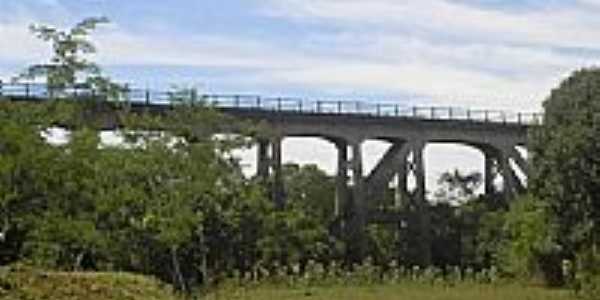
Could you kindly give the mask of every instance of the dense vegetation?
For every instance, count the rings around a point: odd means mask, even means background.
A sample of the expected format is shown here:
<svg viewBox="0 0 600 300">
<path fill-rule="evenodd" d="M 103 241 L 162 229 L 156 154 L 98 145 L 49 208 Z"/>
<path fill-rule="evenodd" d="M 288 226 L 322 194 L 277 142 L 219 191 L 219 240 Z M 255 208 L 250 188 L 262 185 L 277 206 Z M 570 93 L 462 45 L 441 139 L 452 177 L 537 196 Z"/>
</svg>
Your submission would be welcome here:
<svg viewBox="0 0 600 300">
<path fill-rule="evenodd" d="M 32 29 L 43 39 L 51 42 L 56 53 L 50 64 L 30 67 L 24 77 L 44 77 L 50 85 L 50 98 L 64 98 L 64 91 L 83 75 L 86 86 L 97 93 L 87 101 L 53 100 L 38 102 L 0 101 L 0 266 L 21 263 L 54 271 L 122 271 L 153 276 L 183 291 L 215 284 L 244 286 L 261 281 L 292 287 L 328 284 L 334 286 L 393 283 L 406 284 L 435 284 L 436 288 L 476 283 L 497 284 L 506 280 L 532 281 L 575 288 L 580 295 L 593 297 L 598 290 L 600 258 L 597 253 L 600 209 L 596 200 L 600 185 L 598 151 L 600 99 L 600 70 L 579 70 L 554 91 L 545 103 L 545 123 L 531 132 L 529 193 L 507 204 L 499 195 L 475 195 L 481 180 L 480 174 L 447 173 L 440 178 L 441 190 L 436 193 L 437 202 L 430 202 L 433 266 L 417 266 L 421 254 L 410 247 L 419 236 L 403 229 L 397 224 L 369 224 L 367 231 L 369 246 L 363 262 L 347 254 L 353 238 L 340 232 L 333 214 L 334 179 L 315 166 L 286 165 L 283 172 L 288 205 L 278 210 L 269 199 L 269 183 L 243 176 L 239 162 L 232 157 L 231 150 L 247 146 L 260 130 L 252 124 L 240 124 L 203 105 L 189 105 L 184 93 L 172 93 L 178 105 L 159 114 L 145 110 L 136 110 L 120 100 L 124 88 L 101 76 L 98 67 L 79 56 L 96 50 L 84 37 L 106 19 L 89 19 L 67 32 L 37 26 Z M 109 124 L 121 142 L 114 144 L 103 143 L 98 132 Z M 245 138 L 219 135 L 223 126 L 246 128 Z M 388 206 L 392 199 L 369 199 L 372 206 Z M 68 134 L 60 140 L 51 133 L 61 128 Z"/>
</svg>

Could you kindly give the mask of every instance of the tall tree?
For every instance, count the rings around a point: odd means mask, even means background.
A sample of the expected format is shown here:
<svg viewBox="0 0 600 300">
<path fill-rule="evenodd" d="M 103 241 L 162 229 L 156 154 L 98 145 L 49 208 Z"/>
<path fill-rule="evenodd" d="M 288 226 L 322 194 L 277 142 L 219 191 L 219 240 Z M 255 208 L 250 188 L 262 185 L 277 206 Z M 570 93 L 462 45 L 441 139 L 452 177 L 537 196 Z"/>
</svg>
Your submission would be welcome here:
<svg viewBox="0 0 600 300">
<path fill-rule="evenodd" d="M 532 154 L 533 166 L 530 183 L 532 193 L 546 204 L 558 231 L 557 235 L 561 246 L 570 254 L 588 248 L 594 248 L 600 243 L 600 201 L 598 197 L 600 193 L 600 132 L 600 69 L 584 69 L 575 72 L 555 89 L 544 103 L 545 114 L 542 126 L 532 130 L 529 147 Z"/>
</svg>

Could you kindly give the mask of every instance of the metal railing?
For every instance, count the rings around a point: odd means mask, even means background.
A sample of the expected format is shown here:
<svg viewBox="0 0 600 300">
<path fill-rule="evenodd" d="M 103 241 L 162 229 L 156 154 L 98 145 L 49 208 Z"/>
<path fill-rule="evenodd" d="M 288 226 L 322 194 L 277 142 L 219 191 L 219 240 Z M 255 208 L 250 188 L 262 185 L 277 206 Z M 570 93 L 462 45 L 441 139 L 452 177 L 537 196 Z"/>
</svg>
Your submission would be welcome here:
<svg viewBox="0 0 600 300">
<path fill-rule="evenodd" d="M 278 97 L 264 97 L 256 95 L 199 94 L 193 89 L 186 90 L 158 91 L 147 89 L 131 89 L 127 88 L 113 101 L 154 106 L 175 105 L 181 103 L 200 104 L 212 106 L 219 109 L 257 110 L 263 111 L 308 114 L 327 114 L 369 116 L 397 118 L 410 118 L 428 120 L 446 120 L 525 125 L 541 124 L 543 116 L 541 113 L 529 113 L 494 110 L 439 106 L 409 106 L 392 103 L 377 103 L 362 101 L 350 101 L 312 100 L 296 98 Z M 43 100 L 56 98 L 81 99 L 106 98 L 106 96 L 88 87 L 81 85 L 60 89 L 50 89 L 46 84 L 32 83 L 17 83 L 3 84 L 0 80 L 0 97 L 19 98 L 30 100 Z"/>
</svg>

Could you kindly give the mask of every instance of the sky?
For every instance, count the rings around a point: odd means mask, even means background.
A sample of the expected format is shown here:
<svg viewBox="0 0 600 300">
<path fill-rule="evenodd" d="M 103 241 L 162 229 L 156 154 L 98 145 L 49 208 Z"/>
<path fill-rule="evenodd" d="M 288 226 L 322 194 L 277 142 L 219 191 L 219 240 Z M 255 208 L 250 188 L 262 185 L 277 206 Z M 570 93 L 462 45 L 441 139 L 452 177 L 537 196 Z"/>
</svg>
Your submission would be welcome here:
<svg viewBox="0 0 600 300">
<path fill-rule="evenodd" d="M 107 16 L 112 22 L 98 29 L 92 37 L 100 52 L 94 57 L 114 79 L 137 86 L 160 89 L 175 86 L 193 86 L 210 93 L 247 93 L 274 96 L 314 97 L 391 102 L 409 105 L 436 105 L 499 109 L 517 111 L 540 111 L 543 99 L 574 69 L 599 65 L 600 52 L 600 0 L 361 0 L 176 0 L 164 1 L 129 0 L 0 0 L 0 78 L 9 78 L 28 64 L 48 60 L 49 46 L 34 38 L 27 30 L 32 22 L 68 28 L 85 17 Z M 432 178 L 455 163 L 477 169 L 481 167 L 482 158 L 468 149 L 435 145 L 427 148 Z M 290 139 L 284 145 L 284 159 L 318 162 L 330 171 L 333 167 L 334 147 L 315 140 L 309 142 Z M 367 170 L 386 147 L 380 143 L 368 143 L 365 150 Z"/>
</svg>

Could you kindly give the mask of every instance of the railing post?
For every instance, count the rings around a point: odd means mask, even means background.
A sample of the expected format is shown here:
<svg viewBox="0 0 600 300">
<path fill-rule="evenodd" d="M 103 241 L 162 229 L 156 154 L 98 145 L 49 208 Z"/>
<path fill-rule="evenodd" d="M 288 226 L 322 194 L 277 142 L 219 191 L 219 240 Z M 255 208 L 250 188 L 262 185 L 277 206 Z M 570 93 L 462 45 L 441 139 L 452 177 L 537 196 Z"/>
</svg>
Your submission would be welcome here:
<svg viewBox="0 0 600 300">
<path fill-rule="evenodd" d="M 518 120 L 518 124 L 521 125 L 522 123 L 522 113 L 520 112 L 518 112 L 517 116 Z"/>
<path fill-rule="evenodd" d="M 487 122 L 489 121 L 489 112 L 490 111 L 486 110 L 484 112 L 484 121 Z"/>
<path fill-rule="evenodd" d="M 317 101 L 316 104 L 316 111 L 317 113 L 321 113 L 321 101 Z"/>
<path fill-rule="evenodd" d="M 452 120 L 453 118 L 453 108 L 451 107 L 449 107 L 449 112 L 448 110 L 449 114 L 449 119 Z"/>
<path fill-rule="evenodd" d="M 341 101 L 338 101 L 337 104 L 337 113 L 340 114 L 342 113 L 342 105 Z"/>
<path fill-rule="evenodd" d="M 435 118 L 435 107 L 431 107 L 431 119 L 434 120 Z"/>
<path fill-rule="evenodd" d="M 398 117 L 399 115 L 399 108 L 398 104 L 395 104 L 394 111 L 395 109 L 395 116 Z"/>
<path fill-rule="evenodd" d="M 234 104 L 236 108 L 239 108 L 240 104 L 240 97 L 239 95 L 235 95 L 234 98 Z"/>
<path fill-rule="evenodd" d="M 466 114 L 467 112 L 467 120 L 470 121 L 471 119 L 471 110 L 469 109 L 468 108 Z"/>
<path fill-rule="evenodd" d="M 25 83 L 25 94 L 26 98 L 29 98 L 30 96 L 30 88 L 29 83 Z"/>
<path fill-rule="evenodd" d="M 282 101 L 281 97 L 278 97 L 277 100 L 277 111 L 280 112 L 281 112 L 282 108 Z"/>
<path fill-rule="evenodd" d="M 355 103 L 355 109 L 357 114 L 359 114 L 361 110 L 360 103 L 361 102 L 357 101 Z"/>
<path fill-rule="evenodd" d="M 301 113 L 303 112 L 303 103 L 302 99 L 299 99 L 298 102 L 298 112 Z"/>
<path fill-rule="evenodd" d="M 256 101 L 256 108 L 260 109 L 261 107 L 261 97 L 259 96 L 257 96 Z"/>
<path fill-rule="evenodd" d="M 416 118 L 417 116 L 418 110 L 417 112 L 418 108 L 415 106 L 413 106 L 412 109 L 413 118 Z"/>
<path fill-rule="evenodd" d="M 381 114 L 381 106 L 380 104 L 376 104 L 376 110 L 377 116 L 380 116 Z"/>
<path fill-rule="evenodd" d="M 0 97 L 4 96 L 3 95 L 3 82 L 0 78 Z"/>
</svg>

